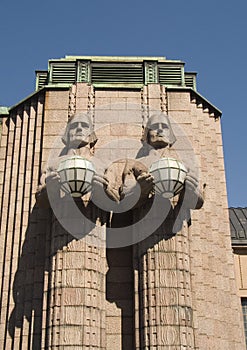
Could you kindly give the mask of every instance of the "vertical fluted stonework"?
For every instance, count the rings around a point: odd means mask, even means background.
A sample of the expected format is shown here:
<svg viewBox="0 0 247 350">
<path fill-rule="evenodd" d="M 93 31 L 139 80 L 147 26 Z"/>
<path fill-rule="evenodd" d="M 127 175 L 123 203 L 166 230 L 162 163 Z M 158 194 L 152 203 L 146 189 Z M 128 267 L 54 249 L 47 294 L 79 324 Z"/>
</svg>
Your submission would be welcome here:
<svg viewBox="0 0 247 350">
<path fill-rule="evenodd" d="M 135 249 L 135 268 L 137 268 L 135 281 L 136 299 L 137 304 L 135 308 L 139 313 L 139 326 L 136 335 L 140 339 L 137 339 L 137 349 L 157 348 L 158 349 L 176 349 L 180 348 L 189 349 L 193 349 L 194 345 L 192 307 L 190 278 L 189 255 L 188 228 L 184 227 L 178 235 L 168 240 L 160 239 L 155 243 L 155 234 L 137 245 Z"/>
<path fill-rule="evenodd" d="M 49 324 L 49 334 L 48 349 L 55 349 L 58 347 L 65 349 L 79 349 L 89 347 L 92 349 L 105 349 L 105 307 L 104 303 L 105 297 L 105 249 L 104 245 L 105 237 L 105 227 L 98 225 L 90 234 L 90 240 L 86 237 L 79 240 L 75 239 L 71 236 L 62 228 L 57 219 L 53 218 L 52 227 L 51 252 L 51 266 L 49 290 L 50 309 Z"/>
<path fill-rule="evenodd" d="M 153 348 L 162 349 L 189 349 L 194 347 L 192 308 L 190 274 L 189 237 L 189 230 L 186 223 L 176 237 L 165 240 L 170 233 L 168 228 L 173 226 L 174 222 L 166 220 L 161 227 L 144 240 L 134 246 L 135 304 L 136 342 L 136 349 L 143 349 Z M 149 118 L 152 113 L 162 111 L 167 114 L 168 109 L 168 105 L 166 88 L 157 84 L 149 84 L 143 94 L 143 102 L 149 112 Z M 152 226 L 148 220 L 146 225 Z M 136 215 L 141 216 L 141 211 Z"/>
<path fill-rule="evenodd" d="M 106 267 L 105 244 L 105 217 L 95 206 L 88 207 L 88 195 L 87 198 L 82 200 L 78 200 L 79 210 L 82 210 L 78 224 L 78 231 L 82 233 L 82 239 L 75 239 L 62 225 L 67 216 L 71 220 L 66 208 L 71 205 L 71 200 L 66 203 L 66 199 L 61 200 L 63 206 L 60 217 L 56 211 L 56 218 L 54 215 L 51 227 L 50 258 L 50 270 L 48 288 L 49 312 L 48 323 L 48 339 L 46 345 L 48 349 L 56 349 L 57 347 L 65 349 L 80 349 L 84 348 L 99 349 L 106 349 L 105 334 L 105 281 Z M 67 106 L 68 110 L 68 115 L 71 116 L 75 113 L 86 113 L 89 111 L 92 115 L 94 106 L 93 99 L 94 92 L 92 87 L 84 83 L 79 83 L 71 87 Z M 92 223 L 96 220 L 95 228 L 87 230 L 83 210 L 87 211 L 87 217 L 92 219 Z M 90 235 L 83 236 L 85 232 Z M 63 107 L 66 108 L 66 102 Z"/>
<path fill-rule="evenodd" d="M 12 110 L 10 117 L 4 123 L 4 132 L 1 145 L 5 150 L 5 175 L 1 184 L 2 197 L 1 224 L 1 234 L 0 243 L 2 248 L 0 257 L 2 277 L 1 292 L 1 323 L 6 327 L 1 327 L 0 342 L 2 348 L 17 348 L 21 349 L 34 347 L 39 348 L 41 340 L 41 330 L 43 271 L 43 263 L 42 236 L 45 232 L 38 223 L 34 195 L 39 179 L 39 175 L 41 151 L 41 134 L 43 114 L 44 97 L 42 93 L 20 105 L 18 109 Z"/>
</svg>

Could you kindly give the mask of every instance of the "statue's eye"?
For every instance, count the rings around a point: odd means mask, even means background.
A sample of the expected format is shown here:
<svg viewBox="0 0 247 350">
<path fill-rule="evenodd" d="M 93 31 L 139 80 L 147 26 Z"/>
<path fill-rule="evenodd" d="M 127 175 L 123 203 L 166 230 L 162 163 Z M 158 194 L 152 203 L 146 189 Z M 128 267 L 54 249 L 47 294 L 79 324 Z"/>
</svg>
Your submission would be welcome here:
<svg viewBox="0 0 247 350">
<path fill-rule="evenodd" d="M 77 127 L 78 123 L 74 122 L 76 123 L 71 123 L 70 125 L 70 129 L 75 129 Z"/>
<path fill-rule="evenodd" d="M 159 124 L 157 123 L 150 125 L 150 129 L 153 130 L 157 130 L 159 128 Z"/>
<path fill-rule="evenodd" d="M 81 125 L 82 128 L 89 128 L 89 124 L 85 123 L 86 122 L 82 122 Z"/>
<path fill-rule="evenodd" d="M 164 123 L 162 123 L 162 129 L 168 129 L 168 125 Z"/>
</svg>

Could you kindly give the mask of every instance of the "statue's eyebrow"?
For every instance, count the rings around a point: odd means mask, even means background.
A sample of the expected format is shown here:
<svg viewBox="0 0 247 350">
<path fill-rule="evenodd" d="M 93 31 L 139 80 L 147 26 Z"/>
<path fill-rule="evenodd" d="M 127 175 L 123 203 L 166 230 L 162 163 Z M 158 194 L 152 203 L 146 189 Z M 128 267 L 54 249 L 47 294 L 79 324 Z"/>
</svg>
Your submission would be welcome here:
<svg viewBox="0 0 247 350">
<path fill-rule="evenodd" d="M 159 123 L 157 122 L 158 123 L 154 123 L 149 126 L 149 129 L 151 129 L 159 127 L 160 124 L 161 124 L 162 128 L 169 128 L 168 124 L 164 123 Z"/>
<path fill-rule="evenodd" d="M 78 127 L 76 126 L 80 123 L 82 127 L 88 127 L 89 129 L 89 123 L 85 122 L 75 121 L 76 122 L 73 122 L 70 124 L 70 128 L 73 128 Z"/>
</svg>

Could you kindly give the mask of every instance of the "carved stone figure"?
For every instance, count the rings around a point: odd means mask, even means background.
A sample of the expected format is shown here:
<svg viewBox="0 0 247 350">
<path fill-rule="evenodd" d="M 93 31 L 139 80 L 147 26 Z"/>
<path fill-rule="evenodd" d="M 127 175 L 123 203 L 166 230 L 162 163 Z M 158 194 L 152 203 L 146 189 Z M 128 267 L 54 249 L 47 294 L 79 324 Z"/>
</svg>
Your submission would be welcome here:
<svg viewBox="0 0 247 350">
<path fill-rule="evenodd" d="M 126 202 L 126 210 L 135 209 L 147 204 L 148 201 L 152 199 L 154 192 L 153 176 L 149 172 L 149 168 L 154 161 L 161 158 L 166 157 L 177 159 L 177 155 L 175 151 L 172 147 L 176 140 L 168 116 L 158 112 L 150 117 L 144 130 L 143 139 L 143 146 L 139 151 L 135 160 L 131 159 L 125 159 L 112 163 L 105 173 L 105 190 L 107 194 L 111 199 L 121 203 L 124 199 L 129 198 Z M 190 221 L 190 209 L 199 209 L 203 204 L 203 197 L 199 187 L 198 181 L 192 170 L 188 168 L 188 172 L 184 184 L 184 188 L 177 198 L 172 200 L 164 199 L 165 205 L 169 207 L 168 213 L 172 211 L 172 215 L 174 219 L 173 233 L 168 234 L 172 236 L 180 230 L 183 220 Z"/>
<path fill-rule="evenodd" d="M 176 138 L 173 132 L 168 116 L 162 113 L 158 114 L 155 114 L 150 117 L 144 130 L 143 145 L 142 149 L 138 153 L 137 158 L 141 158 L 141 161 L 149 167 L 153 161 L 159 158 L 164 157 L 177 158 L 178 156 L 175 151 L 172 147 L 176 141 Z M 200 209 L 203 204 L 203 197 L 202 192 L 199 187 L 199 183 L 197 178 L 192 169 L 191 170 L 187 164 L 184 164 L 188 167 L 188 172 L 185 180 L 184 189 L 180 196 L 180 202 L 182 198 L 187 208 L 194 209 Z"/>
<path fill-rule="evenodd" d="M 49 206 L 49 201 L 47 195 L 47 190 L 54 196 L 60 196 L 60 191 L 59 176 L 57 170 L 59 163 L 65 158 L 72 155 L 78 155 L 90 160 L 94 153 L 94 146 L 97 142 L 97 138 L 95 133 L 91 119 L 88 114 L 76 114 L 70 118 L 67 125 L 63 136 L 62 137 L 62 141 L 65 146 L 61 151 L 58 157 L 52 159 L 52 164 L 48 164 L 46 171 L 42 174 L 39 187 L 36 194 L 36 198 L 38 206 L 43 207 Z"/>
</svg>

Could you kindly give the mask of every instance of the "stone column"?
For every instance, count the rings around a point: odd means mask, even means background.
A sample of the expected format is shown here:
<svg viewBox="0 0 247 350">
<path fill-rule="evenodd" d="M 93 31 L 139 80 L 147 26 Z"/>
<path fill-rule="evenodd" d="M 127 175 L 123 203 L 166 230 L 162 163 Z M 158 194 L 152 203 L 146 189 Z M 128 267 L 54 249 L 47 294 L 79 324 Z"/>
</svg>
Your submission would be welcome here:
<svg viewBox="0 0 247 350">
<path fill-rule="evenodd" d="M 95 228 L 90 234 L 90 238 L 86 237 L 79 240 L 72 237 L 63 229 L 55 217 L 52 224 L 52 233 L 51 245 L 49 295 L 50 305 L 48 347 L 50 349 L 55 349 L 60 346 L 64 349 L 82 349 L 86 348 L 95 349 L 105 349 L 105 280 L 106 266 L 105 249 L 104 245 L 105 239 L 105 226 L 101 226 L 99 221 Z"/>
<path fill-rule="evenodd" d="M 193 332 L 193 324 L 190 276 L 189 243 L 188 230 L 187 225 L 176 236 L 167 240 L 163 239 L 161 230 L 157 231 L 148 238 L 135 246 L 134 260 L 135 278 L 136 342 L 136 349 L 145 349 L 149 348 L 166 349 L 194 349 Z"/>
</svg>

